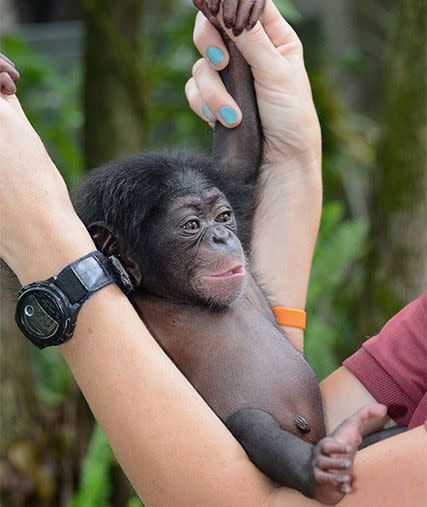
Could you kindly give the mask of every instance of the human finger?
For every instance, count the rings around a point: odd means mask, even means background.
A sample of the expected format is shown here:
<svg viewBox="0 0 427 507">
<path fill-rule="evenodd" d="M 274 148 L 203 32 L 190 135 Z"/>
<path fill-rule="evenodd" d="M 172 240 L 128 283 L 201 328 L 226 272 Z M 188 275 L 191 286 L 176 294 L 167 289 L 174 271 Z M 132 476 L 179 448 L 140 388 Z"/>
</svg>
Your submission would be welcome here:
<svg viewBox="0 0 427 507">
<path fill-rule="evenodd" d="M 193 35 L 193 40 L 196 47 L 202 56 L 206 57 L 207 59 L 215 69 L 220 70 L 224 69 L 229 64 L 229 55 L 223 40 L 219 32 L 208 20 L 200 10 L 197 15 Z"/>
<path fill-rule="evenodd" d="M 199 59 L 193 67 L 193 78 L 202 97 L 203 102 L 215 115 L 218 120 L 225 126 L 231 128 L 236 126 L 241 122 L 242 114 L 240 109 L 236 102 L 228 93 L 217 71 L 212 68 L 205 59 Z"/>
<path fill-rule="evenodd" d="M 254 70 L 261 71 L 266 71 L 270 73 L 276 68 L 281 59 L 280 54 L 269 38 L 260 22 L 257 22 L 254 28 L 249 31 L 245 31 L 240 35 L 236 37 L 231 30 L 225 29 L 229 37 L 233 40 L 245 59 Z"/>
<path fill-rule="evenodd" d="M 216 117 L 214 113 L 209 109 L 207 105 L 203 103 L 202 95 L 198 89 L 195 81 L 193 77 L 186 82 L 185 88 L 185 94 L 191 109 L 203 120 L 207 122 L 210 126 L 214 125 L 216 121 Z"/>
<path fill-rule="evenodd" d="M 244 57 L 253 68 L 262 72 L 267 72 L 276 67 L 280 60 L 283 64 L 283 58 L 290 60 L 297 58 L 303 64 L 302 56 L 303 52 L 301 42 L 296 33 L 291 26 L 282 16 L 274 4 L 272 0 L 267 0 L 264 11 L 262 22 L 257 22 L 252 30 L 245 31 L 237 37 L 233 33 L 224 26 L 228 36 L 234 41 Z M 259 13 L 254 13 L 254 19 L 256 19 L 255 14 L 259 17 Z M 257 4 L 257 9 L 258 7 L 263 4 Z"/>
<path fill-rule="evenodd" d="M 279 49 L 280 53 L 284 56 L 291 56 L 295 54 L 300 55 L 302 52 L 302 44 L 297 34 L 293 28 L 282 15 L 272 0 L 267 0 L 262 20 L 262 24 L 266 33 L 275 47 Z"/>
</svg>

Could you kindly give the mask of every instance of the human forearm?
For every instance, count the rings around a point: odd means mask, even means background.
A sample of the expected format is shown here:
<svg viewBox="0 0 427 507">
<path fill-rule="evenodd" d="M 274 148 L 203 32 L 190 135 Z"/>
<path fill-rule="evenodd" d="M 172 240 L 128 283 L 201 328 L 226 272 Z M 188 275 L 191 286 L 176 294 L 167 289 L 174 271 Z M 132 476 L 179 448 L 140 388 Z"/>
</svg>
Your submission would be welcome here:
<svg viewBox="0 0 427 507">
<path fill-rule="evenodd" d="M 319 226 L 322 202 L 322 189 L 320 160 L 309 161 L 302 157 L 289 161 L 264 165 L 260 177 L 261 191 L 254 223 L 254 231 L 252 261 L 255 271 L 260 273 L 262 281 L 268 283 L 268 291 L 273 303 L 300 308 L 305 308 L 308 284 L 313 253 Z"/>
<path fill-rule="evenodd" d="M 320 158 L 303 156 L 282 163 L 266 164 L 262 169 L 260 180 L 261 190 L 255 218 L 252 250 L 252 264 L 259 279 L 268 289 L 268 294 L 273 304 L 305 309 L 308 284 L 314 248 L 317 236 L 321 212 L 322 200 L 321 165 Z M 296 328 L 286 328 L 287 336 L 298 348 L 302 349 L 303 331 Z"/>
</svg>

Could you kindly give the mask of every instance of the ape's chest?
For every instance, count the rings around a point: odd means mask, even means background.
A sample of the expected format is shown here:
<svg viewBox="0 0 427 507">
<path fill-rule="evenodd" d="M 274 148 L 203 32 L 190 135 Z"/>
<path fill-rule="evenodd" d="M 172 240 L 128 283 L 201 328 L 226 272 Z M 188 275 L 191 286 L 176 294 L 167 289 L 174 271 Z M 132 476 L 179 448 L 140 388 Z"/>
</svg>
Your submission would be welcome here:
<svg viewBox="0 0 427 507">
<path fill-rule="evenodd" d="M 221 419 L 225 420 L 237 409 L 248 406 L 264 410 L 272 414 L 283 427 L 301 436 L 295 428 L 295 416 L 301 416 L 309 422 L 310 430 L 306 440 L 317 440 L 323 436 L 324 430 L 321 400 L 317 380 L 311 368 L 299 352 L 292 346 L 275 326 L 264 309 L 252 298 L 247 298 L 236 308 L 219 313 L 197 308 L 171 306 L 148 300 L 139 305 L 142 318 L 153 335 L 169 356 Z"/>
</svg>

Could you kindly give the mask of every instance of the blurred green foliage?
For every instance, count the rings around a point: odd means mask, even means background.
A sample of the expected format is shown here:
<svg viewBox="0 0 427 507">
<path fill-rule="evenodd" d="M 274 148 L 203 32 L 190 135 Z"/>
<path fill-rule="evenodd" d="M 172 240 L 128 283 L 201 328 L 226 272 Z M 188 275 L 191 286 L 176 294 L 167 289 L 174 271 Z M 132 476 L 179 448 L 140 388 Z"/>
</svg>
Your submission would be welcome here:
<svg viewBox="0 0 427 507">
<path fill-rule="evenodd" d="M 368 226 L 366 219 L 358 218 L 360 210 L 352 203 L 347 184 L 350 178 L 354 189 L 354 177 L 363 186 L 374 156 L 375 125 L 366 118 L 351 115 L 322 68 L 310 69 L 314 96 L 323 128 L 325 193 L 326 197 L 319 238 L 315 254 L 308 301 L 309 325 L 306 336 L 306 350 L 311 363 L 321 379 L 336 368 L 341 360 L 357 347 L 358 339 L 351 313 L 352 303 L 360 293 L 361 265 L 358 261 L 364 256 Z M 199 56 L 192 45 L 194 9 L 189 7 L 177 15 L 171 15 L 162 31 L 145 38 L 143 59 L 145 84 L 149 94 L 147 117 L 149 145 L 181 144 L 206 149 L 210 141 L 210 129 L 189 110 L 184 94 L 184 84 L 190 74 L 192 65 Z M 22 76 L 19 86 L 19 95 L 24 108 L 68 183 L 72 184 L 80 178 L 83 170 L 81 138 L 82 117 L 80 69 L 70 69 L 68 76 L 61 74 L 53 62 L 39 56 L 16 34 L 3 36 L 1 40 L 2 50 L 14 60 Z M 106 507 L 110 505 L 111 486 L 110 473 L 113 457 L 102 431 L 95 425 L 86 457 L 81 468 L 80 487 L 69 507 Z M 70 392 L 72 380 L 68 369 L 55 350 L 46 350 L 32 355 L 37 381 L 37 392 L 42 403 L 60 405 Z M 302 17 L 290 1 L 281 0 L 276 2 L 289 20 L 297 22 Z M 128 507 L 141 507 L 142 503 L 136 497 L 129 500 Z"/>
<path fill-rule="evenodd" d="M 324 206 L 318 241 L 316 247 L 312 269 L 307 306 L 309 322 L 305 337 L 305 353 L 310 363 L 321 379 L 336 369 L 338 365 L 337 348 L 343 341 L 348 333 L 349 322 L 347 310 L 340 306 L 343 284 L 352 294 L 357 294 L 358 284 L 360 279 L 358 271 L 355 267 L 355 263 L 365 252 L 366 239 L 368 230 L 366 221 L 362 219 L 344 219 L 345 211 L 343 204 L 337 201 L 328 201 Z M 347 352 L 350 347 L 346 346 Z"/>
<path fill-rule="evenodd" d="M 97 424 L 95 426 L 91 438 L 86 456 L 82 465 L 80 487 L 74 498 L 68 507 L 110 507 L 109 499 L 111 494 L 111 480 L 109 471 L 114 458 L 110 448 L 102 431 Z"/>
<path fill-rule="evenodd" d="M 5 54 L 11 55 L 21 74 L 21 79 L 19 83 L 19 96 L 26 113 L 34 127 L 46 145 L 50 154 L 58 166 L 67 182 L 71 184 L 78 180 L 81 174 L 82 166 L 82 154 L 78 139 L 78 133 L 82 125 L 83 119 L 80 98 L 81 83 L 79 77 L 78 69 L 71 69 L 67 75 L 63 75 L 50 60 L 34 53 L 28 44 L 18 34 L 5 34 L 0 39 L 0 46 Z"/>
</svg>

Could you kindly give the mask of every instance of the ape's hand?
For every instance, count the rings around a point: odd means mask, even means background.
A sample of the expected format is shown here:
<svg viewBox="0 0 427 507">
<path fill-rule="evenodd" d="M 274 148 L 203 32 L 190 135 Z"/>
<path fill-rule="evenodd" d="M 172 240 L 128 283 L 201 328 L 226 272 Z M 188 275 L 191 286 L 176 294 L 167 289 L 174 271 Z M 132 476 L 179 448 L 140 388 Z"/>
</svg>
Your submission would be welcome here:
<svg viewBox="0 0 427 507">
<path fill-rule="evenodd" d="M 253 28 L 261 17 L 265 7 L 266 0 L 192 0 L 195 5 L 215 27 L 222 31 L 222 26 L 217 17 L 219 13 L 225 27 L 232 30 L 234 36 L 239 36 L 245 29 L 249 30 Z"/>
<path fill-rule="evenodd" d="M 221 14 L 214 18 L 202 0 L 195 0 L 196 4 L 208 17 L 201 13 L 197 16 L 194 33 L 195 44 L 204 57 L 193 66 L 193 76 L 186 84 L 186 94 L 192 109 L 203 119 L 211 124 L 217 120 L 227 127 L 233 127 L 239 124 L 241 119 L 241 112 L 235 101 L 227 92 L 217 72 L 225 68 L 229 60 L 229 56 L 221 35 L 212 23 L 219 25 L 235 43 L 251 67 L 254 75 L 258 106 L 266 144 L 264 154 L 265 160 L 282 165 L 297 158 L 303 158 L 307 170 L 310 163 L 319 172 L 321 156 L 321 143 L 320 128 L 312 97 L 310 85 L 304 64 L 302 44 L 292 27 L 284 20 L 272 0 L 267 0 L 261 23 L 257 23 L 250 31 L 245 30 L 237 37 L 224 25 L 225 3 Z M 235 122 L 229 123 L 219 114 L 223 105 L 235 110 Z M 232 27 L 240 32 L 242 25 L 235 16 Z M 228 0 L 231 4 L 236 8 L 238 0 Z M 258 7 L 264 3 L 260 2 L 249 2 Z M 236 13 L 240 11 L 240 0 Z"/>
<path fill-rule="evenodd" d="M 321 440 L 314 449 L 313 464 L 314 498 L 324 504 L 336 504 L 347 494 L 352 492 L 353 474 L 353 463 L 364 432 L 364 428 L 370 421 L 383 418 L 386 413 L 386 406 L 378 404 L 371 404 L 364 407 L 340 424 L 331 435 Z"/>
<path fill-rule="evenodd" d="M 16 87 L 15 83 L 19 78 L 20 76 L 13 63 L 4 55 L 0 52 L 0 93 L 7 95 L 12 95 L 16 93 Z"/>
</svg>

